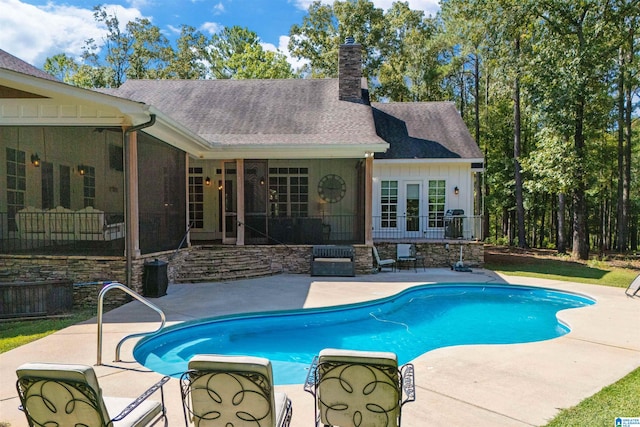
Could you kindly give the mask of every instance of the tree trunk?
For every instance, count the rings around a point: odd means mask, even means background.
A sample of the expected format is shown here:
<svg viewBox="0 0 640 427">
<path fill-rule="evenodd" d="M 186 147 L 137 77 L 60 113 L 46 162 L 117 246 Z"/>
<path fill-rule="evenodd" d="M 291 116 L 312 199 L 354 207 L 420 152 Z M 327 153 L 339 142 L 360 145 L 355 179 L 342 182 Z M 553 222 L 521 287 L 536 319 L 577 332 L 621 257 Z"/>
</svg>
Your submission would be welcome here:
<svg viewBox="0 0 640 427">
<path fill-rule="evenodd" d="M 625 60 L 623 47 L 619 49 L 619 68 L 617 102 L 618 108 L 617 163 L 618 172 L 617 193 L 617 241 L 616 245 L 618 252 L 622 252 L 626 250 L 626 235 L 623 216 L 624 206 L 623 188 L 624 182 L 624 154 L 625 106 L 624 98 L 625 98 L 624 64 Z"/>
<path fill-rule="evenodd" d="M 578 97 L 576 108 L 574 142 L 574 148 L 576 155 L 576 175 L 574 178 L 575 187 L 573 191 L 573 237 L 572 256 L 576 259 L 587 260 L 589 255 L 589 245 L 587 231 L 587 213 L 586 188 L 584 172 L 586 159 L 585 156 L 585 145 L 583 128 L 584 124 L 585 94 L 585 90 L 582 89 Z"/>
<path fill-rule="evenodd" d="M 559 193 L 558 196 L 557 223 L 557 251 L 561 254 L 565 254 L 567 247 L 565 233 L 566 226 L 565 225 L 565 217 L 566 201 L 566 197 L 564 193 Z"/>
<path fill-rule="evenodd" d="M 518 246 L 522 248 L 527 248 L 524 211 L 523 196 L 523 188 L 521 169 L 519 161 L 521 150 L 521 120 L 520 97 L 520 87 L 519 70 L 514 81 L 514 155 L 515 177 L 516 216 L 517 220 L 517 226 Z M 515 44 L 516 56 L 519 56 L 520 48 L 520 41 L 517 37 Z"/>
</svg>

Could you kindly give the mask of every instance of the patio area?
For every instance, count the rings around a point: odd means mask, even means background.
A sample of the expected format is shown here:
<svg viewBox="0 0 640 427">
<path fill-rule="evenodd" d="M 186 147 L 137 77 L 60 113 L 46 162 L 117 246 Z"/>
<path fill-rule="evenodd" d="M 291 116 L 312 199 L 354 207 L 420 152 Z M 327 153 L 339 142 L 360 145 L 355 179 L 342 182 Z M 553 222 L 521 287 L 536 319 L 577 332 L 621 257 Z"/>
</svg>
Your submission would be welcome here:
<svg viewBox="0 0 640 427">
<path fill-rule="evenodd" d="M 508 283 L 546 287 L 580 293 L 596 299 L 596 305 L 560 313 L 559 318 L 570 326 L 572 332 L 557 339 L 526 344 L 461 346 L 437 349 L 415 359 L 416 402 L 404 406 L 402 419 L 405 426 L 447 426 L 452 425 L 497 426 L 542 426 L 561 409 L 572 406 L 640 366 L 640 334 L 637 329 L 640 318 L 640 297 L 626 297 L 623 289 L 556 281 L 503 276 L 487 270 L 475 269 L 471 272 L 457 272 L 445 269 L 418 271 L 387 272 L 350 278 L 320 278 L 303 275 L 283 275 L 227 282 L 170 285 L 166 296 L 150 300 L 165 312 L 168 324 L 225 314 L 316 307 L 350 303 L 385 297 L 417 284 L 434 283 Z M 0 421 L 14 427 L 27 426 L 26 417 L 17 409 L 19 404 L 15 387 L 15 369 L 24 362 L 50 362 L 96 364 L 96 320 L 92 320 L 65 329 L 47 337 L 0 355 Z M 156 330 L 159 316 L 137 301 L 105 313 L 102 361 L 111 366 L 95 366 L 104 395 L 135 397 L 160 378 L 159 374 L 131 370 L 146 370 L 132 359 L 133 340 L 125 343 L 121 356 L 127 363 L 112 363 L 117 342 L 126 334 Z M 287 393 L 293 402 L 292 427 L 313 426 L 313 398 L 299 385 L 275 387 Z M 173 378 L 165 386 L 169 426 L 184 426 L 178 380 Z"/>
</svg>

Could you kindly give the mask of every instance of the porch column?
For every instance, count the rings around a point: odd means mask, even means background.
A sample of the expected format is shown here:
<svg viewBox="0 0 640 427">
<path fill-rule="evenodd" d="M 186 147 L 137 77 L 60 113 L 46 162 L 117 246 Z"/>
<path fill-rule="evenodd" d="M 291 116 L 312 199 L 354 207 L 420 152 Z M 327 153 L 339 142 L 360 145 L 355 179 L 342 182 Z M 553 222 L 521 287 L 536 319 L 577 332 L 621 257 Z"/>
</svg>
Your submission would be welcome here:
<svg viewBox="0 0 640 427">
<path fill-rule="evenodd" d="M 189 155 L 185 151 L 185 169 L 186 173 L 185 186 L 185 194 L 187 195 L 185 208 L 186 212 L 186 224 L 185 229 L 189 230 L 187 234 L 186 240 L 185 242 L 187 247 L 191 247 L 190 236 L 190 215 L 189 190 L 190 192 L 189 185 L 189 167 L 190 163 L 189 159 Z"/>
<path fill-rule="evenodd" d="M 244 159 L 237 159 L 236 162 L 237 190 L 237 238 L 236 245 L 240 246 L 244 246 L 245 238 L 245 216 L 244 193 L 245 193 L 244 186 Z"/>
<path fill-rule="evenodd" d="M 125 178 L 126 196 L 125 204 L 126 214 L 126 251 L 128 259 L 140 257 L 139 236 L 139 221 L 138 176 L 137 143 L 137 131 L 126 134 L 125 138 L 126 170 Z"/>
<path fill-rule="evenodd" d="M 367 153 L 365 160 L 365 190 L 364 223 L 365 231 L 364 235 L 365 239 L 365 244 L 371 246 L 373 245 L 372 218 L 373 190 L 373 153 Z"/>
</svg>

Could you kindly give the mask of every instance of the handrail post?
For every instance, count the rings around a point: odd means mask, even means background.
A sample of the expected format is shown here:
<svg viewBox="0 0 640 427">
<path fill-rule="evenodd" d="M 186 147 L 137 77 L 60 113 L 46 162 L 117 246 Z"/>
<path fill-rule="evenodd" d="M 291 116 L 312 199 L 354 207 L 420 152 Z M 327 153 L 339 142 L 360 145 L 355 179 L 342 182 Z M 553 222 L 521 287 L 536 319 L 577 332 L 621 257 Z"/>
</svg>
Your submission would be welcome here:
<svg viewBox="0 0 640 427">
<path fill-rule="evenodd" d="M 156 331 L 150 332 L 131 334 L 126 336 L 120 340 L 116 347 L 115 361 L 120 362 L 120 350 L 121 346 L 125 340 L 135 337 L 156 334 L 164 327 L 166 320 L 165 314 L 162 310 L 134 291 L 118 282 L 112 282 L 101 290 L 98 297 L 97 320 L 97 361 L 96 365 L 102 365 L 102 329 L 103 303 L 105 294 L 112 289 L 119 289 L 123 291 L 155 311 L 161 316 L 161 325 Z"/>
</svg>

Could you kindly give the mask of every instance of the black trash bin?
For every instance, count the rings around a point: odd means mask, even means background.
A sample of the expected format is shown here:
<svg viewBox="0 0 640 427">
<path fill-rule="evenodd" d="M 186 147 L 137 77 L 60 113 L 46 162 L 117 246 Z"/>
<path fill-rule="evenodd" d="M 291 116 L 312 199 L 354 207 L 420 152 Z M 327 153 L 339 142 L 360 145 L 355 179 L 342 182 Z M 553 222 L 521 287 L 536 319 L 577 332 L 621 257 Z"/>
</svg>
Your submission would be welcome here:
<svg viewBox="0 0 640 427">
<path fill-rule="evenodd" d="M 454 209 L 450 210 L 447 210 L 444 216 L 445 234 L 445 238 L 458 239 L 463 238 L 463 224 L 464 210 L 460 209 Z"/>
<path fill-rule="evenodd" d="M 166 295 L 168 284 L 167 267 L 168 263 L 157 259 L 153 261 L 148 261 L 144 263 L 143 282 L 143 296 L 148 297 L 157 298 Z"/>
</svg>

